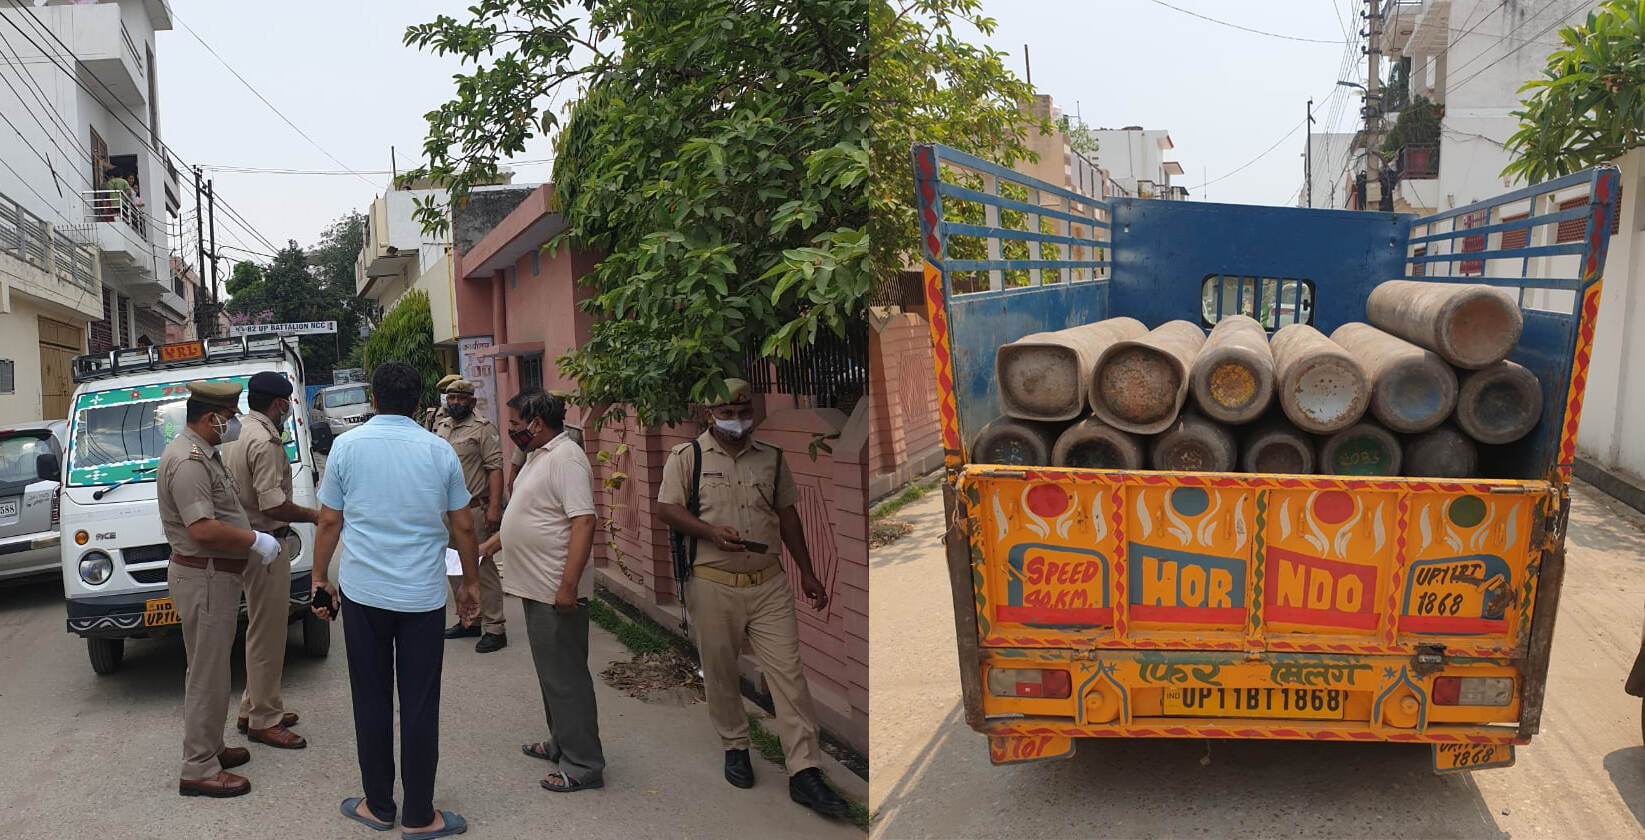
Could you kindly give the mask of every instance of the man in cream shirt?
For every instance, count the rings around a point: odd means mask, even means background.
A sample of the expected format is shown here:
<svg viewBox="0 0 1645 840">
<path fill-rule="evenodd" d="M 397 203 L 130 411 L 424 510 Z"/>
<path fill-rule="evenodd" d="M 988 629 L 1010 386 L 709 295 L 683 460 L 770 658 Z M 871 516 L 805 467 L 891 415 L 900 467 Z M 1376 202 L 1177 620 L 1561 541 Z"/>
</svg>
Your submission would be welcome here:
<svg viewBox="0 0 1645 840">
<path fill-rule="evenodd" d="M 589 632 L 589 601 L 594 589 L 588 566 L 595 529 L 591 466 L 581 446 L 564 430 L 565 402 L 550 394 L 536 390 L 519 393 L 507 403 L 510 438 L 529 456 L 514 481 L 513 494 L 503 516 L 500 532 L 481 545 L 480 554 L 487 557 L 502 551 L 505 593 L 522 599 L 529 643 L 540 684 L 550 739 L 521 747 L 527 755 L 553 762 L 559 768 L 540 782 L 549 791 L 568 792 L 602 787 L 605 762 L 600 739 L 592 677 L 588 668 Z"/>
</svg>

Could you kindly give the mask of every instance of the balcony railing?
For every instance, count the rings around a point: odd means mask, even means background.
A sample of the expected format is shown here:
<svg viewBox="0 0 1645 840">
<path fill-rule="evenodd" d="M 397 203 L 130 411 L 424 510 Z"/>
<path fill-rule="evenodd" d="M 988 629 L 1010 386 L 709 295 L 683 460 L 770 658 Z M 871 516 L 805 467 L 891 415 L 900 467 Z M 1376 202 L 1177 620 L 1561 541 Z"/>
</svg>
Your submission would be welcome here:
<svg viewBox="0 0 1645 840">
<path fill-rule="evenodd" d="M 137 205 L 138 196 L 128 190 L 106 190 L 82 191 L 81 196 L 86 206 L 86 222 L 109 222 L 122 221 L 140 236 L 146 238 L 146 218 L 142 208 Z"/>
<path fill-rule="evenodd" d="M 1440 150 L 1438 144 L 1409 144 L 1402 148 L 1399 155 L 1399 166 L 1400 178 L 1404 180 L 1429 180 L 1438 178 Z"/>
<path fill-rule="evenodd" d="M 73 231 L 51 225 L 0 193 L 0 251 L 47 272 L 63 284 L 80 292 L 96 293 L 98 289 L 97 254 L 93 249 L 75 241 L 68 234 Z"/>
</svg>

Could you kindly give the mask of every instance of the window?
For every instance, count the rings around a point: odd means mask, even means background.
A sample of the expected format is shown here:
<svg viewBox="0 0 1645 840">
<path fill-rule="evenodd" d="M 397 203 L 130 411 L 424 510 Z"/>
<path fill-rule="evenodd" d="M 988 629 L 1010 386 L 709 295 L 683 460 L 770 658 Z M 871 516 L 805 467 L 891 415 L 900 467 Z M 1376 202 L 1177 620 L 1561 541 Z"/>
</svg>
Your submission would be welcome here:
<svg viewBox="0 0 1645 840">
<path fill-rule="evenodd" d="M 1555 242 L 1559 244 L 1582 241 L 1588 219 L 1583 217 L 1558 222 Z M 1558 205 L 1558 209 L 1562 211 L 1582 207 L 1587 204 L 1588 198 L 1584 196 L 1561 201 Z"/>
<path fill-rule="evenodd" d="M 1419 277 L 1426 275 L 1427 262 L 1415 262 L 1411 264 L 1410 275 Z M 1426 256 L 1428 252 L 1427 245 L 1415 247 L 1412 257 L 1418 257 Z"/>
<path fill-rule="evenodd" d="M 369 403 L 366 386 L 360 386 L 329 391 L 324 394 L 326 400 L 325 407 L 330 408 L 357 405 L 365 405 Z"/>
<path fill-rule="evenodd" d="M 1466 214 L 1457 221 L 1462 229 L 1471 229 L 1485 226 L 1489 216 L 1489 210 Z M 1484 251 L 1487 237 L 1485 234 L 1463 236 L 1460 253 L 1474 253 Z M 1458 273 L 1462 275 L 1484 274 L 1484 260 L 1463 260 L 1458 266 Z"/>
<path fill-rule="evenodd" d="M 1503 231 L 1501 239 L 1501 246 L 1502 250 L 1522 249 L 1528 246 L 1530 229 L 1524 229 Z M 1522 213 L 1512 216 L 1504 216 L 1502 220 L 1504 223 L 1528 219 L 1528 213 Z"/>
<path fill-rule="evenodd" d="M 0 394 L 15 394 L 15 360 L 0 359 Z"/>
<path fill-rule="evenodd" d="M 0 437 L 0 487 L 5 487 L 8 496 L 17 491 L 17 486 L 32 482 L 38 479 L 37 459 L 40 455 L 57 454 L 49 433 L 25 431 L 17 434 Z"/>
<path fill-rule="evenodd" d="M 539 388 L 543 387 L 543 354 L 534 354 L 533 355 L 520 357 L 519 362 L 520 383 L 522 390 L 535 387 Z"/>
<path fill-rule="evenodd" d="M 1311 324 L 1313 320 L 1314 285 L 1307 279 L 1224 275 L 1206 275 L 1202 285 L 1202 326 L 1213 326 L 1222 316 L 1243 314 L 1257 319 L 1269 331 L 1293 323 Z"/>
</svg>

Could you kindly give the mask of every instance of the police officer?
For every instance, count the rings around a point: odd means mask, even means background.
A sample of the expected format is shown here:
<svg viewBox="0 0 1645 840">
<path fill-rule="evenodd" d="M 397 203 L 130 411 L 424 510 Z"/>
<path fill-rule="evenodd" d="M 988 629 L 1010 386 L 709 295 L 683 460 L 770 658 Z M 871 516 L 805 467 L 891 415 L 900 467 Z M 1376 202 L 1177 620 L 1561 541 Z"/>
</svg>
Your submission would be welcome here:
<svg viewBox="0 0 1645 840">
<path fill-rule="evenodd" d="M 503 465 L 499 431 L 490 419 L 474 413 L 476 403 L 473 383 L 458 378 L 445 386 L 444 417 L 435 424 L 434 433 L 449 442 L 457 454 L 471 498 L 470 507 L 475 523 L 477 541 L 482 543 L 497 531 L 502 517 Z M 478 572 L 480 588 L 482 621 L 465 628 L 460 620 L 446 630 L 446 639 L 481 636 L 474 649 L 480 653 L 493 652 L 507 646 L 502 583 L 494 557 L 480 560 Z M 455 604 L 462 578 L 449 576 Z"/>
<path fill-rule="evenodd" d="M 318 510 L 297 506 L 292 500 L 292 475 L 283 437 L 284 422 L 291 410 L 292 383 L 278 372 L 262 371 L 249 378 L 247 389 L 249 412 L 245 417 L 240 438 L 223 449 L 223 457 L 238 488 L 238 497 L 251 526 L 283 541 L 291 533 L 290 522 L 317 523 Z M 284 549 L 270 565 L 249 564 L 243 576 L 248 625 L 245 639 L 246 685 L 239 707 L 237 728 L 251 740 L 277 748 L 292 749 L 306 747 L 306 739 L 288 729 L 299 721 L 296 714 L 285 709 L 280 692 L 286 646 L 292 559 Z"/>
<path fill-rule="evenodd" d="M 447 409 L 442 395 L 440 405 L 424 409 L 421 424 L 424 428 L 432 432 L 439 421 L 447 416 Z M 462 378 L 457 374 L 447 374 L 436 383 L 436 393 L 443 395 L 450 384 Z"/>
<path fill-rule="evenodd" d="M 849 806 L 827 784 L 821 773 L 818 727 L 800 656 L 792 590 L 780 563 L 782 547 L 786 545 L 801 576 L 801 590 L 819 611 L 828 605 L 826 589 L 814 575 L 797 509 L 798 490 L 780 449 L 753 438 L 754 412 L 748 381 L 727 379 L 728 396 L 709 403 L 711 427 L 693 442 L 674 447 L 665 465 L 659 498 L 661 519 L 697 542 L 697 555 L 685 599 L 702 664 L 710 716 L 725 749 L 725 776 L 732 785 L 748 789 L 754 781 L 749 754 L 749 730 L 741 696 L 738 651 L 748 641 L 758 657 L 774 703 L 778 733 L 784 749 L 791 799 L 829 817 L 849 817 Z M 690 509 L 693 474 L 699 468 L 697 508 Z"/>
<path fill-rule="evenodd" d="M 234 797 L 250 792 L 249 780 L 226 769 L 246 763 L 250 757 L 246 748 L 226 748 L 222 738 L 230 695 L 230 657 L 236 632 L 243 571 L 248 562 L 270 563 L 280 551 L 279 542 L 270 534 L 252 530 L 237 496 L 235 483 L 218 452 L 218 446 L 234 440 L 239 434 L 238 401 L 242 388 L 237 382 L 197 381 L 187 384 L 186 427 L 165 448 L 157 466 L 157 502 L 162 525 L 172 553 L 167 583 L 181 621 L 188 663 L 185 688 L 183 758 L 178 792 L 185 796 Z"/>
</svg>

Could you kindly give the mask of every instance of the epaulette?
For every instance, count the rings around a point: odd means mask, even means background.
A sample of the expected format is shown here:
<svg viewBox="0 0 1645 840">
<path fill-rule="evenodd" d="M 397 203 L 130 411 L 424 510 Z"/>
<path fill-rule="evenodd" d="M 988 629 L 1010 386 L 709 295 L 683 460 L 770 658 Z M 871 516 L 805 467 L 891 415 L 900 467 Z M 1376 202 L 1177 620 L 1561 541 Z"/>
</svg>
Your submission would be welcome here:
<svg viewBox="0 0 1645 840">
<path fill-rule="evenodd" d="M 191 444 L 190 447 L 189 458 L 198 458 L 202 460 L 206 460 L 210 457 L 195 444 Z"/>
</svg>

